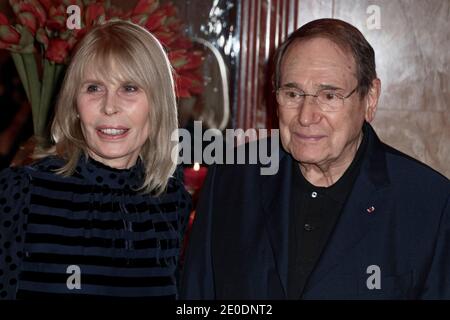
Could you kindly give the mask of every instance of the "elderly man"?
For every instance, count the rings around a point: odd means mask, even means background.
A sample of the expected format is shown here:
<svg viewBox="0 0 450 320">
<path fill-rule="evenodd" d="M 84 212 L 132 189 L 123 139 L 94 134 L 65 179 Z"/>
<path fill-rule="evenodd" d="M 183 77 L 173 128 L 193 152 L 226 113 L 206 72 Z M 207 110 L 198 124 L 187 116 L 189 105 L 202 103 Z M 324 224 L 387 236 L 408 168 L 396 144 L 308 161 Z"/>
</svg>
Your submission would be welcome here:
<svg viewBox="0 0 450 320">
<path fill-rule="evenodd" d="M 376 76 L 374 51 L 360 32 L 348 23 L 333 19 L 322 19 L 308 23 L 293 33 L 277 50 L 274 80 L 277 98 L 281 143 L 279 170 L 275 176 L 260 175 L 259 165 L 219 165 L 210 170 L 198 209 L 187 254 L 182 286 L 182 298 L 198 299 L 418 299 L 450 298 L 450 181 L 423 164 L 382 143 L 369 124 L 374 118 L 380 93 L 380 81 Z"/>
</svg>

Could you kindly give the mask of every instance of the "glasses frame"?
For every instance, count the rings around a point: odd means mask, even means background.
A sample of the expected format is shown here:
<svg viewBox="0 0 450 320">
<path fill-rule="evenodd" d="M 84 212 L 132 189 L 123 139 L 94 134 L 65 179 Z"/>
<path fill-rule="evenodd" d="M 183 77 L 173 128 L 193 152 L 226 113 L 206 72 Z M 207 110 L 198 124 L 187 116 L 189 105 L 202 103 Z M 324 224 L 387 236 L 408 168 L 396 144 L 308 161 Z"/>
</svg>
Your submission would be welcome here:
<svg viewBox="0 0 450 320">
<path fill-rule="evenodd" d="M 315 97 L 313 98 L 318 98 L 320 93 L 321 92 L 325 90 L 330 90 L 325 88 L 319 90 L 314 94 L 306 93 L 299 89 L 290 87 L 280 87 L 276 90 L 276 94 L 277 102 L 282 108 L 291 109 L 298 109 L 301 104 L 299 102 L 298 106 L 292 107 L 287 107 L 283 105 L 279 102 L 279 92 L 282 90 L 289 89 L 299 91 L 300 96 L 304 98 L 308 96 Z M 338 98 L 342 99 L 342 105 L 344 105 L 345 101 L 345 99 L 347 99 L 353 95 L 357 90 L 359 86 L 358 84 L 352 91 L 345 96 L 343 96 L 339 93 L 335 93 L 335 94 Z M 316 102 L 320 109 L 325 112 L 335 112 L 340 110 L 325 110 L 320 107 L 324 105 L 330 106 L 325 103 L 316 100 Z"/>
</svg>

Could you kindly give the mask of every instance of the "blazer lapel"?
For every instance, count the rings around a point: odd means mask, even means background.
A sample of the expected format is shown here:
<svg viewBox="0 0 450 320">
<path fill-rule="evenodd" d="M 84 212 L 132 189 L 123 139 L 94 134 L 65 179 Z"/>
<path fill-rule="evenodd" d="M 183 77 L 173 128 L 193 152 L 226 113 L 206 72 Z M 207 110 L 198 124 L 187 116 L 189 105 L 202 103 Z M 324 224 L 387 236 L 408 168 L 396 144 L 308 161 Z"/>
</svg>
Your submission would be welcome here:
<svg viewBox="0 0 450 320">
<path fill-rule="evenodd" d="M 286 297 L 287 289 L 288 265 L 288 241 L 289 211 L 292 171 L 292 159 L 284 151 L 280 149 L 280 164 L 278 174 L 267 176 L 263 176 L 262 192 L 261 196 L 262 206 L 266 223 L 266 227 L 276 264 L 276 266 L 285 295 Z"/>
<path fill-rule="evenodd" d="M 386 200 L 389 198 L 389 188 L 377 190 L 372 188 L 360 179 L 355 185 L 347 203 L 325 248 L 318 263 L 309 280 L 305 292 L 311 289 L 333 270 L 341 262 L 346 260 L 346 256 L 350 253 L 353 248 L 361 242 L 378 221 L 387 221 L 381 217 L 386 214 L 389 214 L 390 203 Z M 362 195 L 359 191 L 365 190 L 370 191 Z"/>
</svg>

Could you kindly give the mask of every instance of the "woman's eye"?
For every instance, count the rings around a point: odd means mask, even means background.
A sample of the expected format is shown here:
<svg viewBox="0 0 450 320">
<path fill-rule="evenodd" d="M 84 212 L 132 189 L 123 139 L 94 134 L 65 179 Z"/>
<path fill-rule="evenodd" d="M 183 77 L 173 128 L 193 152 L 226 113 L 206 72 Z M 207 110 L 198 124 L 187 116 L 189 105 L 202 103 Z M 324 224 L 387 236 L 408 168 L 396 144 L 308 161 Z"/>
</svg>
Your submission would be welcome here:
<svg viewBox="0 0 450 320">
<path fill-rule="evenodd" d="M 138 91 L 138 87 L 134 85 L 124 85 L 123 88 L 125 92 L 130 93 Z"/>
<path fill-rule="evenodd" d="M 94 93 L 100 91 L 100 87 L 98 85 L 92 84 L 90 85 L 88 85 L 86 89 L 87 92 L 90 93 Z"/>
</svg>

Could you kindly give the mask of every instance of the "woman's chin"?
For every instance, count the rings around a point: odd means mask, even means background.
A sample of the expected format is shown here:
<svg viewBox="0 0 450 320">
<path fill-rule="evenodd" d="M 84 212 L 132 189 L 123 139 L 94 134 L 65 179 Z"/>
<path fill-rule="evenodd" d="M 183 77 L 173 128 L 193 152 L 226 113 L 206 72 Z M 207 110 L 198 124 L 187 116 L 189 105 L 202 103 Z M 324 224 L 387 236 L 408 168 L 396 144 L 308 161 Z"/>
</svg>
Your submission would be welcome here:
<svg viewBox="0 0 450 320">
<path fill-rule="evenodd" d="M 129 163 L 134 157 L 134 153 L 127 150 L 111 150 L 111 148 L 107 149 L 109 150 L 100 150 L 90 151 L 89 153 L 91 157 L 98 161 L 106 164 L 110 163 L 119 162 Z"/>
</svg>

